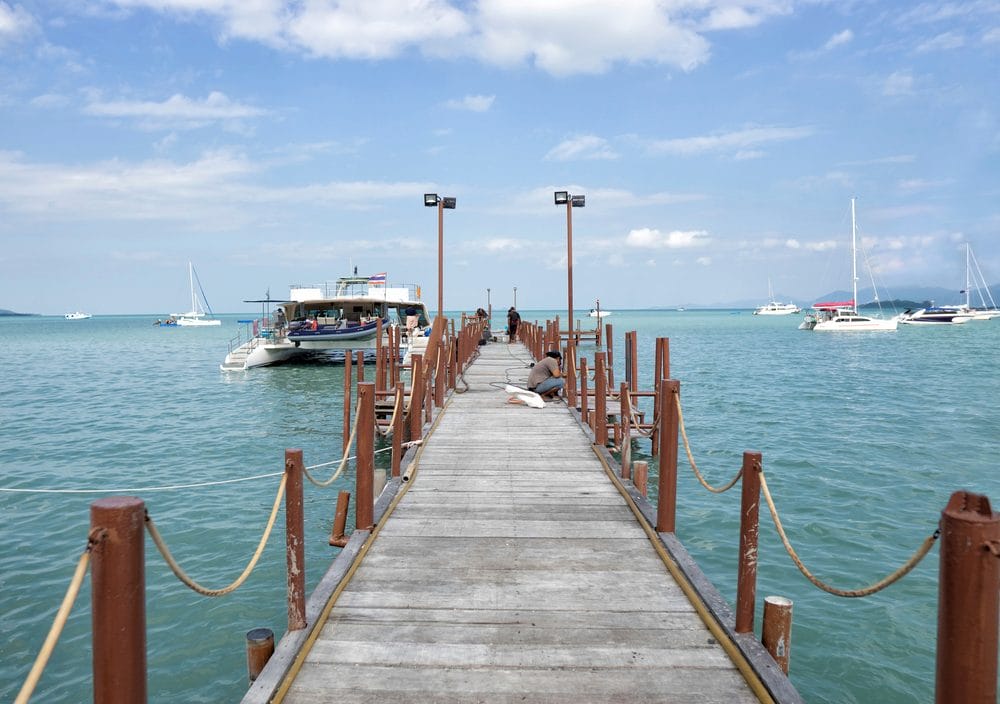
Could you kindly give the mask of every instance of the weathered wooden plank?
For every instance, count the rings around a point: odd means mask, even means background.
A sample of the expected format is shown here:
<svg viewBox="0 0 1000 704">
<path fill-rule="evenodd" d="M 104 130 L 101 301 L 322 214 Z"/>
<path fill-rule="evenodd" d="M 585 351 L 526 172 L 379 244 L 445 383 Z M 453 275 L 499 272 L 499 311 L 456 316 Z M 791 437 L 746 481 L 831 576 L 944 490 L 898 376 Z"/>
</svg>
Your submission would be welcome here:
<svg viewBox="0 0 1000 704">
<path fill-rule="evenodd" d="M 546 702 L 753 702 L 755 696 L 669 573 L 592 450 L 591 440 L 561 402 L 537 409 L 509 404 L 497 382 L 523 385 L 528 365 L 511 370 L 528 356 L 521 345 L 487 345 L 464 377 L 469 391 L 454 395 L 419 453 L 418 464 L 401 502 L 379 527 L 379 535 L 337 601 L 284 701 L 289 702 Z"/>
</svg>

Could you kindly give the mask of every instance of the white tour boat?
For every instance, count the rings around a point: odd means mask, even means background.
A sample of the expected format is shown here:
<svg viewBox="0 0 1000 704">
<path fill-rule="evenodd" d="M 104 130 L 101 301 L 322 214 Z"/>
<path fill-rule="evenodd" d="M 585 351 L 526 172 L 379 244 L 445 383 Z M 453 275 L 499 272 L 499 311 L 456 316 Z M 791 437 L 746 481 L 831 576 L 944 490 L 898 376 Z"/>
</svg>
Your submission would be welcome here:
<svg viewBox="0 0 1000 704">
<path fill-rule="evenodd" d="M 793 303 L 785 303 L 777 302 L 774 297 L 770 279 L 768 279 L 769 302 L 755 309 L 753 315 L 782 315 L 797 314 L 801 312 L 801 308 Z"/>
<path fill-rule="evenodd" d="M 370 350 L 376 348 L 378 331 L 382 330 L 384 345 L 391 327 L 400 327 L 404 350 L 408 354 L 425 348 L 430 324 L 430 315 L 425 304 L 420 299 L 420 288 L 413 285 L 388 285 L 382 274 L 371 277 L 344 276 L 332 284 L 308 285 L 292 285 L 288 300 L 264 299 L 249 302 L 262 303 L 262 314 L 259 320 L 239 321 L 247 325 L 246 334 L 242 333 L 231 341 L 230 350 L 221 366 L 222 371 L 236 371 L 275 364 L 325 351 Z M 269 315 L 267 307 L 277 303 Z"/>
</svg>

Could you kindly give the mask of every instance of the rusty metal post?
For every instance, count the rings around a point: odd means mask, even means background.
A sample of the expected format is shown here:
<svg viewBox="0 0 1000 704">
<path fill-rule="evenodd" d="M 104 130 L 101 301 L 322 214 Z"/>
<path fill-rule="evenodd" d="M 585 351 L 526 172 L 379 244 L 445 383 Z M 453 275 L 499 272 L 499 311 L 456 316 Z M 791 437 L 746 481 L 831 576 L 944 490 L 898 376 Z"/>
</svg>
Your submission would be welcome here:
<svg viewBox="0 0 1000 704">
<path fill-rule="evenodd" d="M 767 596 L 764 600 L 764 609 L 762 631 L 762 643 L 782 670 L 784 674 L 788 674 L 789 668 L 792 620 L 792 608 L 793 604 L 791 600 L 780 596 Z"/>
<path fill-rule="evenodd" d="M 577 376 L 575 359 L 576 351 L 576 346 L 570 342 L 567 347 L 565 358 L 567 360 L 564 389 L 565 387 L 567 406 L 570 408 L 576 408 L 577 402 L 576 375 Z"/>
<path fill-rule="evenodd" d="M 603 446 L 607 444 L 608 437 L 607 422 L 607 373 L 605 361 L 606 357 L 605 352 L 595 352 L 595 392 L 594 415 L 594 430 L 596 443 Z"/>
<path fill-rule="evenodd" d="M 255 628 L 246 633 L 246 652 L 249 683 L 253 683 L 263 670 L 274 651 L 274 632 L 267 628 Z"/>
<path fill-rule="evenodd" d="M 399 410 L 394 411 L 392 422 L 392 428 L 391 477 L 399 477 L 401 473 L 402 445 L 404 406 L 404 386 L 402 382 L 397 382 L 396 387 L 396 396 L 394 408 Z"/>
<path fill-rule="evenodd" d="M 1000 514 L 993 512 L 988 497 L 963 491 L 954 492 L 942 514 L 940 525 L 941 532 L 935 702 L 939 704 L 958 702 L 965 704 L 997 704 L 998 630 L 1000 623 Z"/>
<path fill-rule="evenodd" d="M 386 381 L 386 369 L 385 360 L 383 355 L 384 349 L 382 337 L 382 320 L 380 317 L 376 323 L 376 337 L 375 356 L 376 362 L 375 377 L 376 389 L 383 389 L 387 388 Z"/>
<path fill-rule="evenodd" d="M 301 449 L 285 449 L 285 460 L 286 485 L 285 494 L 286 542 L 286 569 L 288 620 L 288 631 L 300 630 L 306 627 L 305 606 L 305 559 L 304 536 L 303 485 L 303 453 Z"/>
<path fill-rule="evenodd" d="M 411 440 L 417 440 L 421 438 L 421 432 L 423 424 L 424 375 L 423 356 L 414 353 L 411 357 L 411 385 L 409 407 L 409 417 L 410 429 L 409 436 Z"/>
<path fill-rule="evenodd" d="M 607 383 L 609 388 L 614 388 L 614 356 L 612 330 L 612 323 L 605 323 L 605 343 L 606 359 L 608 379 Z M 600 319 L 598 319 L 598 327 L 600 327 Z"/>
<path fill-rule="evenodd" d="M 358 384 L 360 410 L 357 433 L 356 456 L 356 530 L 372 530 L 374 522 L 374 435 L 375 413 L 375 394 L 374 383 L 364 382 Z"/>
<path fill-rule="evenodd" d="M 620 403 L 621 425 L 622 431 L 620 460 L 621 472 L 622 478 L 627 479 L 631 476 L 631 470 L 629 464 L 630 460 L 631 438 L 631 407 L 628 394 L 627 382 L 621 382 L 619 395 Z"/>
<path fill-rule="evenodd" d="M 345 534 L 347 517 L 349 506 L 350 496 L 350 492 L 343 490 L 339 492 L 331 535 L 328 542 L 330 546 L 341 547 L 346 546 L 348 539 Z"/>
<path fill-rule="evenodd" d="M 742 486 L 740 531 L 736 601 L 735 626 L 736 633 L 748 633 L 752 631 L 754 619 L 758 557 L 760 484 L 761 452 L 744 451 L 743 455 L 741 480 Z"/>
<path fill-rule="evenodd" d="M 352 393 L 352 350 L 345 350 L 344 386 L 343 395 L 344 399 L 343 416 L 342 455 L 347 455 L 350 449 L 349 444 L 351 429 Z"/>
<path fill-rule="evenodd" d="M 648 464 L 644 461 L 636 461 L 633 465 L 633 484 L 639 492 L 644 497 L 648 495 Z"/>
<path fill-rule="evenodd" d="M 637 331 L 630 331 L 626 336 L 626 363 L 628 370 L 626 373 L 626 381 L 628 382 L 630 392 L 637 392 L 639 387 L 637 337 Z"/>
<path fill-rule="evenodd" d="M 581 421 L 585 424 L 590 425 L 588 404 L 588 374 L 586 357 L 580 357 L 580 405 Z"/>
<path fill-rule="evenodd" d="M 147 701 L 144 548 L 145 504 L 140 498 L 119 496 L 100 499 L 90 505 L 91 534 L 100 531 L 100 537 L 93 549 L 91 567 L 92 611 L 92 657 L 94 701 L 103 704 L 143 703 Z"/>
<path fill-rule="evenodd" d="M 365 356 L 363 350 L 359 350 L 355 352 L 356 356 L 357 374 L 357 382 L 362 382 L 365 378 L 364 368 L 365 366 Z"/>
<path fill-rule="evenodd" d="M 679 381 L 663 378 L 660 383 L 659 405 L 660 430 L 658 452 L 659 470 L 656 531 L 661 532 L 675 532 L 677 485 L 678 435 L 678 423 L 676 400 L 679 394 Z"/>
</svg>

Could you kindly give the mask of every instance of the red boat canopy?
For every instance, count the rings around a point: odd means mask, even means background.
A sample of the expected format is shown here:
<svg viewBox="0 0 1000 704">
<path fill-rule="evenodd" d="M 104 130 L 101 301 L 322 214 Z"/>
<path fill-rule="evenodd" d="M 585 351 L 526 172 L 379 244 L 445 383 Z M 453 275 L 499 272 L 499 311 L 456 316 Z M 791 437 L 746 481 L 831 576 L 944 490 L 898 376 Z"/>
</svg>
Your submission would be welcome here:
<svg viewBox="0 0 1000 704">
<path fill-rule="evenodd" d="M 812 307 L 819 310 L 835 310 L 841 308 L 853 308 L 854 304 L 853 300 L 848 301 L 838 302 L 823 302 L 815 303 Z"/>
</svg>

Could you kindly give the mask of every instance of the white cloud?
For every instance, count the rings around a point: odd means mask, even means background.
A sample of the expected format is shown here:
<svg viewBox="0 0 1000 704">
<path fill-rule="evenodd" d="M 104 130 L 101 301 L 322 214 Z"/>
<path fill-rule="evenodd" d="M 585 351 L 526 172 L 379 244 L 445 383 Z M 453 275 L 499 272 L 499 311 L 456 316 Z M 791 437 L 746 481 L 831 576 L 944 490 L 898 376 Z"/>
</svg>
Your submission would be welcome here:
<svg viewBox="0 0 1000 704">
<path fill-rule="evenodd" d="M 814 134 L 814 129 L 810 127 L 754 127 L 732 132 L 706 136 L 660 140 L 650 143 L 650 150 L 656 153 L 664 153 L 688 156 L 708 152 L 718 152 L 731 151 L 737 154 L 743 153 L 753 155 L 752 147 L 766 143 L 781 142 L 802 139 Z"/>
<path fill-rule="evenodd" d="M 917 47 L 916 51 L 919 53 L 925 53 L 937 51 L 945 51 L 960 48 L 965 44 L 964 38 L 961 34 L 954 32 L 945 32 L 934 37 L 924 42 Z"/>
<path fill-rule="evenodd" d="M 233 102 L 224 93 L 213 91 L 203 100 L 195 100 L 179 94 L 174 95 L 162 102 L 121 100 L 117 101 L 93 101 L 84 108 L 85 113 L 96 116 L 118 118 L 134 118 L 144 127 L 151 129 L 194 129 L 218 122 L 229 122 L 267 115 L 266 110 Z"/>
<path fill-rule="evenodd" d="M 615 159 L 619 156 L 611 147 L 605 139 L 592 135 L 584 135 L 563 141 L 547 153 L 544 159 L 555 161 L 610 159 Z"/>
<path fill-rule="evenodd" d="M 853 33 L 849 28 L 834 35 L 824 44 L 823 49 L 827 51 L 840 46 L 850 43 L 853 39 Z"/>
<path fill-rule="evenodd" d="M 759 25 L 772 17 L 792 13 L 792 0 L 683 0 L 667 3 L 657 0 L 619 0 L 613 4 L 600 0 L 480 0 L 476 3 L 451 3 L 445 0 L 310 0 L 306 1 L 264 0 L 237 2 L 230 0 L 107 0 L 122 9 L 146 8 L 187 18 L 195 14 L 205 14 L 219 21 L 221 39 L 245 39 L 317 57 L 379 60 L 397 57 L 414 50 L 430 56 L 472 56 L 492 65 L 509 66 L 531 65 L 554 75 L 605 73 L 616 64 L 657 65 L 689 71 L 709 60 L 709 42 L 700 32 L 741 29 Z"/>
<path fill-rule="evenodd" d="M 820 252 L 824 252 L 836 249 L 839 247 L 838 241 L 830 240 L 806 243 L 805 248 L 810 251 Z"/>
<path fill-rule="evenodd" d="M 447 101 L 446 107 L 453 109 L 464 110 L 475 112 L 486 112 L 491 108 L 495 100 L 495 95 L 467 95 L 460 99 L 454 99 Z"/>
<path fill-rule="evenodd" d="M 0 0 L 0 47 L 9 42 L 18 41 L 34 33 L 37 29 L 37 24 L 34 18 L 25 9 L 18 5 L 14 6 Z"/>
<path fill-rule="evenodd" d="M 711 266 L 712 261 L 711 257 L 703 256 L 704 257 L 699 257 L 695 260 L 698 265 L 705 266 Z"/>
<path fill-rule="evenodd" d="M 984 32 L 981 38 L 982 43 L 987 44 L 991 44 L 1000 43 L 1000 27 L 995 27 Z"/>
<path fill-rule="evenodd" d="M 887 77 L 883 85 L 883 94 L 887 96 L 895 96 L 910 95 L 915 92 L 914 87 L 915 82 L 912 74 L 907 71 L 899 71 L 893 73 Z"/>
<path fill-rule="evenodd" d="M 484 250 L 488 252 L 507 252 L 520 250 L 525 247 L 525 242 L 511 238 L 492 238 L 485 241 L 475 243 L 475 247 L 479 250 Z"/>
<path fill-rule="evenodd" d="M 630 231 L 625 240 L 626 246 L 644 249 L 681 249 L 692 248 L 707 245 L 710 241 L 707 232 L 702 230 L 686 231 L 674 231 L 663 233 L 656 229 L 644 228 Z"/>
</svg>

